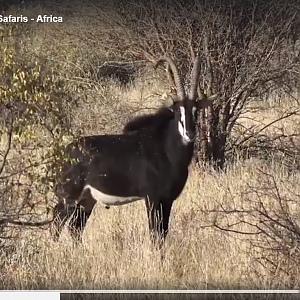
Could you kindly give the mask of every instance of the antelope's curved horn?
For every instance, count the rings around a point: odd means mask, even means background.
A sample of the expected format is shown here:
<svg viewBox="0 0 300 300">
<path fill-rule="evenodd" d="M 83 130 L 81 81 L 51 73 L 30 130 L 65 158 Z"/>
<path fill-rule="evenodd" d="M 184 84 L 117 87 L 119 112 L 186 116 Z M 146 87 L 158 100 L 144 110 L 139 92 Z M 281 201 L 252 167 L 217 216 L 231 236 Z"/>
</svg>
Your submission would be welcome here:
<svg viewBox="0 0 300 300">
<path fill-rule="evenodd" d="M 191 82 L 190 86 L 189 99 L 191 100 L 195 100 L 197 96 L 197 90 L 200 73 L 200 58 L 199 56 L 195 56 L 197 57 L 195 58 L 193 68 L 191 72 Z"/>
<path fill-rule="evenodd" d="M 161 58 L 160 58 L 155 65 L 155 69 L 156 68 L 163 62 L 167 62 L 169 65 L 173 73 L 175 84 L 176 86 L 178 99 L 183 101 L 184 100 L 186 96 L 183 83 L 178 71 L 178 70 L 172 58 L 168 57 L 169 56 L 165 56 Z"/>
</svg>

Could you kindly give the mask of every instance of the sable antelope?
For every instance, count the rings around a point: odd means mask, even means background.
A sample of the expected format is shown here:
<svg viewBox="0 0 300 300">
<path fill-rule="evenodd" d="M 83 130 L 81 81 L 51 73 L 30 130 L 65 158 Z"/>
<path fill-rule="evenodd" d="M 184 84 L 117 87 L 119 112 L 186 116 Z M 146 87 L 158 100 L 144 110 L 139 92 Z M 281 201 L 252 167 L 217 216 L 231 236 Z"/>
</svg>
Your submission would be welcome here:
<svg viewBox="0 0 300 300">
<path fill-rule="evenodd" d="M 72 236 L 77 239 L 81 237 L 84 228 L 96 202 L 108 207 L 115 205 L 121 205 L 144 199 L 146 204 L 150 232 L 155 242 L 159 242 L 160 246 L 165 239 L 168 231 L 169 220 L 172 204 L 181 193 L 186 183 L 188 176 L 188 168 L 193 155 L 195 132 L 195 124 L 199 109 L 211 105 L 216 95 L 197 101 L 197 90 L 200 68 L 200 59 L 196 56 L 191 75 L 190 93 L 186 95 L 182 81 L 174 62 L 170 57 L 163 57 L 157 62 L 156 67 L 163 62 L 167 63 L 173 73 L 174 81 L 178 94 L 171 97 L 172 102 L 170 106 L 160 108 L 156 113 L 137 117 L 128 122 L 120 135 L 107 135 L 85 136 L 67 146 L 65 154 L 67 161 L 62 165 L 60 181 L 56 189 L 59 199 L 54 211 L 54 238 L 58 239 L 61 231 L 68 218 L 72 215 L 69 226 Z"/>
</svg>

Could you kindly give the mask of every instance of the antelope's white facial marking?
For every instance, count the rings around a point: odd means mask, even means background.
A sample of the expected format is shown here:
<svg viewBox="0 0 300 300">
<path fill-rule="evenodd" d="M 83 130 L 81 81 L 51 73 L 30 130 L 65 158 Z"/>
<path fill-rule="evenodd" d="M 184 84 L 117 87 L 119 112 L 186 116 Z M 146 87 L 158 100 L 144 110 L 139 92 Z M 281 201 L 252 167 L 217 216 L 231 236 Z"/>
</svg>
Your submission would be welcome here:
<svg viewBox="0 0 300 300">
<path fill-rule="evenodd" d="M 178 123 L 178 128 L 179 132 L 182 137 L 182 140 L 185 145 L 192 141 L 191 140 L 187 134 L 186 125 L 186 121 L 185 108 L 181 106 L 179 107 L 180 111 L 180 119 Z"/>
<path fill-rule="evenodd" d="M 194 122 L 196 118 L 196 114 L 197 108 L 195 106 L 192 108 L 192 114 Z"/>
</svg>

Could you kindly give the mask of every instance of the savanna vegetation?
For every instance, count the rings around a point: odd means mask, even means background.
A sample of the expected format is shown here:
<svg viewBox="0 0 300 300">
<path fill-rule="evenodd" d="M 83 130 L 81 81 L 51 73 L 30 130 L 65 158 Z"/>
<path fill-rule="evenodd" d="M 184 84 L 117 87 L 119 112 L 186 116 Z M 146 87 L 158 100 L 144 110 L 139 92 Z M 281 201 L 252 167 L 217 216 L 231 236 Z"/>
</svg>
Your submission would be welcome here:
<svg viewBox="0 0 300 300">
<path fill-rule="evenodd" d="M 83 4 L 75 0 L 70 3 L 32 1 L 4 7 L 4 14 L 21 15 L 31 18 L 40 14 L 63 16 L 63 23 L 20 23 L 0 24 L 0 133 L 1 137 L 0 160 L 0 289 L 299 289 L 300 267 L 300 127 L 299 100 L 300 4 L 296 1 L 283 2 L 272 0 L 240 1 L 236 0 L 192 1 L 90 1 Z M 52 212 L 56 200 L 52 190 L 55 179 L 55 170 L 51 168 L 53 161 L 59 163 L 63 158 L 64 147 L 73 139 L 84 134 L 120 133 L 124 124 L 133 116 L 154 110 L 161 105 L 165 96 L 174 90 L 163 69 L 153 70 L 153 63 L 165 53 L 173 57 L 184 76 L 188 75 L 195 54 L 201 57 L 201 73 L 198 93 L 200 99 L 218 92 L 218 97 L 212 109 L 201 112 L 195 156 L 186 187 L 173 207 L 163 263 L 150 243 L 144 202 L 138 202 L 107 210 L 97 205 L 85 231 L 82 247 L 75 246 L 66 230 L 58 243 L 51 240 L 49 228 Z M 281 295 L 279 299 L 291 299 L 289 295 Z"/>
</svg>

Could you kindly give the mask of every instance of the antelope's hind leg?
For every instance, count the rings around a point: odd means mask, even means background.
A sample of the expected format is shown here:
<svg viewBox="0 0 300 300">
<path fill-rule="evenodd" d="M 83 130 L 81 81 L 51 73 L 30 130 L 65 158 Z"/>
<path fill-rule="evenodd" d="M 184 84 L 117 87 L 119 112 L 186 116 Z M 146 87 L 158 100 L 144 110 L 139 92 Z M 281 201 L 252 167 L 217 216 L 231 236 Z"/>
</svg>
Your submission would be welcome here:
<svg viewBox="0 0 300 300">
<path fill-rule="evenodd" d="M 51 225 L 51 234 L 53 238 L 54 241 L 58 241 L 59 238 L 62 230 L 67 221 L 74 212 L 75 210 L 75 203 L 74 201 L 74 205 L 67 204 L 65 203 L 61 200 L 54 208 L 53 217 L 53 221 Z"/>
<path fill-rule="evenodd" d="M 76 206 L 75 210 L 71 218 L 68 229 L 71 235 L 75 242 L 81 242 L 82 240 L 82 235 L 88 220 L 96 203 L 96 202 L 92 197 L 88 196 L 85 198 L 80 200 Z"/>
</svg>

